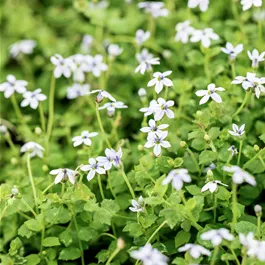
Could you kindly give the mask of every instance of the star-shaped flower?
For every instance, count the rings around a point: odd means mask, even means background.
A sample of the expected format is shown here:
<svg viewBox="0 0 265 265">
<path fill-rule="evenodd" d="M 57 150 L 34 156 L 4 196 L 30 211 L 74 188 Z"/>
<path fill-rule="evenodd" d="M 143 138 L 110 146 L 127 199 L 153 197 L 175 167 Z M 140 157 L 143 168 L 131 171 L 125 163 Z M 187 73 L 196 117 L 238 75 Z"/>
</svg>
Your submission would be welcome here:
<svg viewBox="0 0 265 265">
<path fill-rule="evenodd" d="M 73 143 L 74 147 L 79 146 L 79 145 L 84 144 L 88 146 L 91 146 L 92 142 L 90 138 L 93 137 L 97 136 L 98 134 L 97 132 L 93 132 L 89 133 L 88 131 L 83 131 L 81 134 L 81 136 L 76 136 L 72 138 Z"/>
<path fill-rule="evenodd" d="M 227 186 L 225 187 L 229 186 L 225 184 L 218 180 L 212 180 L 214 181 L 210 181 L 203 186 L 201 190 L 201 192 L 204 192 L 208 190 L 212 193 L 214 193 L 218 188 L 218 184 L 220 185 Z"/>
<path fill-rule="evenodd" d="M 57 184 L 68 179 L 72 184 L 75 184 L 75 177 L 77 173 L 76 171 L 66 168 L 58 168 L 60 169 L 55 169 L 51 171 L 50 172 L 51 175 L 57 175 L 54 181 L 55 184 Z"/>
<path fill-rule="evenodd" d="M 189 183 L 191 182 L 191 178 L 189 174 L 188 175 L 188 170 L 184 168 L 179 168 L 181 169 L 175 169 L 170 171 L 166 178 L 163 180 L 162 184 L 165 185 L 169 184 L 171 181 L 173 186 L 176 190 L 181 190 L 183 186 L 184 183 Z"/>
<path fill-rule="evenodd" d="M 42 89 L 39 88 L 32 92 L 30 91 L 26 91 L 23 95 L 24 98 L 22 102 L 21 101 L 21 106 L 24 107 L 28 106 L 29 105 L 32 109 L 36 109 L 38 107 L 39 103 L 39 101 L 43 101 L 47 99 L 47 96 L 41 93 Z"/>
<path fill-rule="evenodd" d="M 173 82 L 169 79 L 165 77 L 169 75 L 173 72 L 171 71 L 167 71 L 163 73 L 159 72 L 155 72 L 153 75 L 154 78 L 148 82 L 147 86 L 150 87 L 155 85 L 155 90 L 158 95 L 162 90 L 164 85 L 165 86 L 168 87 L 173 86 Z"/>
</svg>

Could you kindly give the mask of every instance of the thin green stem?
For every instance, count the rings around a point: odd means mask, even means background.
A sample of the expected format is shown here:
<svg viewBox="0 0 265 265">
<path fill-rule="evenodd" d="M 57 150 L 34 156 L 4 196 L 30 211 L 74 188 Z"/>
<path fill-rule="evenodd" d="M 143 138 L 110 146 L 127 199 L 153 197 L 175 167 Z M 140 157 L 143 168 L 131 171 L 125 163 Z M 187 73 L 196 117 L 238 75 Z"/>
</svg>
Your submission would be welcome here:
<svg viewBox="0 0 265 265">
<path fill-rule="evenodd" d="M 263 42 L 263 37 L 262 22 L 262 16 L 261 18 L 262 14 L 262 8 L 259 8 L 259 12 L 258 27 L 258 31 L 259 43 L 262 44 Z"/>
<path fill-rule="evenodd" d="M 242 110 L 247 102 L 251 94 L 251 91 L 247 91 L 245 94 L 245 97 L 242 103 L 235 113 L 234 112 L 233 117 L 237 116 Z"/>
<path fill-rule="evenodd" d="M 240 139 L 239 153 L 238 154 L 237 165 L 241 164 L 240 163 L 241 156 L 242 152 L 243 142 L 243 138 L 241 141 Z"/>
<path fill-rule="evenodd" d="M 204 71 L 208 82 L 211 82 L 211 73 L 209 69 L 209 59 L 210 59 L 208 50 L 207 49 L 203 49 L 204 53 Z"/>
<path fill-rule="evenodd" d="M 243 168 L 245 168 L 260 156 L 261 156 L 264 151 L 265 153 L 265 148 L 264 148 L 260 150 L 257 154 L 244 164 Z"/>
<path fill-rule="evenodd" d="M 116 248 L 107 261 L 106 265 L 109 265 L 111 262 L 120 251 L 120 248 Z"/>
<path fill-rule="evenodd" d="M 16 99 L 15 94 L 12 94 L 10 98 L 17 117 L 19 122 L 22 123 L 26 122 L 25 121 L 23 116 L 21 112 Z"/>
<path fill-rule="evenodd" d="M 237 265 L 240 265 L 240 263 L 233 249 L 231 247 L 230 250 L 235 260 Z"/>
<path fill-rule="evenodd" d="M 45 228 L 44 215 L 42 219 L 42 224 L 41 239 L 40 254 L 42 254 L 43 247 L 43 243 L 45 234 Z M 43 212 L 42 214 L 43 215 Z"/>
<path fill-rule="evenodd" d="M 28 210 L 35 216 L 33 217 L 37 217 L 37 214 L 32 208 L 24 199 L 22 196 L 21 201 L 26 207 L 27 209 L 28 207 Z"/>
<path fill-rule="evenodd" d="M 214 192 L 213 194 L 214 198 L 214 205 L 213 209 L 214 217 L 214 223 L 216 223 L 217 209 L 217 196 Z"/>
<path fill-rule="evenodd" d="M 236 75 L 235 61 L 234 59 L 232 63 L 231 61 L 231 69 L 233 81 L 235 79 Z"/>
<path fill-rule="evenodd" d="M 98 183 L 99 187 L 102 200 L 106 199 L 105 198 L 104 193 L 102 186 L 101 178 L 100 174 L 97 174 L 98 179 Z"/>
<path fill-rule="evenodd" d="M 110 173 L 111 172 L 107 171 L 107 179 L 109 188 L 113 197 L 116 199 L 116 194 L 114 192 L 111 181 L 110 177 Z"/>
<path fill-rule="evenodd" d="M 39 103 L 39 111 L 41 123 L 41 127 L 44 133 L 46 130 L 45 118 L 44 114 L 43 107 L 41 103 Z"/>
<path fill-rule="evenodd" d="M 200 173 L 200 169 L 198 163 L 194 154 L 188 146 L 187 149 L 187 150 L 191 157 L 193 161 L 198 172 Z"/>
<path fill-rule="evenodd" d="M 17 150 L 12 140 L 11 136 L 9 132 L 8 131 L 5 135 L 5 138 L 8 143 L 10 147 L 13 151 L 15 153 L 17 153 Z"/>
<path fill-rule="evenodd" d="M 103 126 L 102 123 L 98 107 L 99 107 L 98 103 L 97 102 L 95 107 L 96 109 L 96 114 L 99 126 L 104 138 L 106 143 L 109 148 L 112 148 L 110 143 L 108 139 Z"/>
<path fill-rule="evenodd" d="M 260 234 L 261 228 L 261 215 L 258 215 L 257 218 L 257 238 L 259 241 L 260 238 L 260 236 L 261 232 Z"/>
<path fill-rule="evenodd" d="M 125 183 L 126 183 L 129 190 L 133 199 L 135 199 L 135 194 L 129 181 L 127 176 L 124 171 L 123 166 L 120 168 L 120 171 L 124 179 Z"/>
<path fill-rule="evenodd" d="M 6 204 L 2 210 L 1 213 L 0 218 L 0 222 L 4 216 L 5 213 L 8 207 L 8 204 Z"/>
<path fill-rule="evenodd" d="M 55 88 L 56 80 L 52 72 L 51 82 L 50 85 L 49 102 L 49 115 L 47 129 L 47 141 L 48 143 L 51 136 L 52 130 L 54 119 L 54 106 Z"/>
<path fill-rule="evenodd" d="M 215 262 L 219 251 L 219 247 L 217 246 L 215 246 L 212 258 L 211 257 L 211 261 L 210 265 L 215 265 Z"/>
<path fill-rule="evenodd" d="M 237 219 L 237 185 L 238 184 L 234 183 L 232 185 L 232 211 L 233 215 L 232 220 L 232 233 L 234 232 L 235 226 Z"/>
<path fill-rule="evenodd" d="M 32 173 L 31 166 L 31 160 L 30 160 L 31 158 L 29 154 L 27 156 L 27 167 L 30 181 L 32 189 L 34 199 L 35 203 L 36 211 L 38 214 L 38 209 L 37 194 L 35 185 Z"/>
<path fill-rule="evenodd" d="M 113 238 L 114 240 L 118 240 L 116 239 L 118 238 L 113 235 L 109 233 L 103 233 L 98 236 L 107 236 Z"/>
<path fill-rule="evenodd" d="M 75 227 L 77 234 L 77 235 L 79 246 L 81 253 L 81 264 L 84 265 L 85 265 L 84 256 L 83 248 L 82 245 L 81 240 L 80 240 L 78 235 L 79 231 L 79 228 L 76 220 L 76 216 L 72 213 L 72 216 Z"/>
<path fill-rule="evenodd" d="M 167 224 L 167 221 L 166 220 L 162 223 L 161 224 L 153 233 L 149 238 L 146 243 L 146 244 L 151 242 L 152 240 L 162 227 L 166 224 Z"/>
<path fill-rule="evenodd" d="M 260 161 L 263 166 L 263 167 L 265 171 L 265 163 L 262 157 L 260 156 L 258 157 Z"/>
<path fill-rule="evenodd" d="M 41 193 L 44 194 L 54 185 L 54 182 L 53 182 Z"/>
</svg>

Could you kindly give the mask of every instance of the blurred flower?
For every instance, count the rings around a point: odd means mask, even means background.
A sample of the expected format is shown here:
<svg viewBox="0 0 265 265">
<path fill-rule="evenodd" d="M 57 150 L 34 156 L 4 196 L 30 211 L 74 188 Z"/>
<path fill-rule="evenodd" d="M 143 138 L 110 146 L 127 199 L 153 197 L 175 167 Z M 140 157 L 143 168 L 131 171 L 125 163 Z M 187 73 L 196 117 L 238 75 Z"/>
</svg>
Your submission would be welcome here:
<svg viewBox="0 0 265 265">
<path fill-rule="evenodd" d="M 95 77 L 99 77 L 102 71 L 107 71 L 108 67 L 103 61 L 103 56 L 99 54 L 98 54 L 93 57 L 91 56 L 86 56 L 91 59 L 89 59 L 89 71 L 92 72 Z"/>
<path fill-rule="evenodd" d="M 108 98 L 110 100 L 114 102 L 116 102 L 116 99 L 110 95 L 107 91 L 103 90 L 92 90 L 91 92 L 87 93 L 88 95 L 91 94 L 98 93 L 97 98 L 96 96 L 96 101 L 97 103 L 101 103 L 104 99 L 104 98 Z"/>
<path fill-rule="evenodd" d="M 188 243 L 190 244 L 185 244 L 184 246 L 179 248 L 178 251 L 180 252 L 184 252 L 189 251 L 190 255 L 195 259 L 197 259 L 202 255 L 210 256 L 211 254 L 211 252 L 207 249 L 200 245 L 192 244 Z"/>
<path fill-rule="evenodd" d="M 162 119 L 165 114 L 170 119 L 174 118 L 174 112 L 172 110 L 168 109 L 174 105 L 174 101 L 172 100 L 166 101 L 162 98 L 158 98 L 157 103 L 157 105 L 155 109 L 154 119 L 157 121 Z"/>
<path fill-rule="evenodd" d="M 90 62 L 88 58 L 90 58 L 90 57 L 80 54 L 75 54 L 70 57 L 72 61 L 72 68 L 73 76 L 73 80 L 77 82 L 81 82 L 81 83 L 85 81 L 85 72 L 87 72 L 90 70 L 89 63 Z"/>
<path fill-rule="evenodd" d="M 223 52 L 229 55 L 229 58 L 231 61 L 235 59 L 238 55 L 240 53 L 243 51 L 243 44 L 238 44 L 238 45 L 234 47 L 229 41 L 228 43 L 227 41 L 225 49 L 224 47 L 221 48 L 222 52 Z"/>
<path fill-rule="evenodd" d="M 109 2 L 104 0 L 99 0 L 95 1 L 89 1 L 88 4 L 88 9 L 92 9 L 90 10 L 97 9 L 104 9 L 108 7 L 109 6 Z"/>
<path fill-rule="evenodd" d="M 20 41 L 15 43 L 10 46 L 10 53 L 11 57 L 15 58 L 16 57 L 21 54 L 32 54 L 33 52 L 33 50 L 36 46 L 36 42 L 33 40 L 22 40 Z"/>
<path fill-rule="evenodd" d="M 252 176 L 247 172 L 242 169 L 238 166 L 234 166 L 228 167 L 230 166 L 224 166 L 223 169 L 225 171 L 233 174 L 232 177 L 233 182 L 236 184 L 242 184 L 243 182 L 247 182 L 249 184 L 253 186 L 257 186 L 255 185 L 257 184 L 255 178 Z"/>
<path fill-rule="evenodd" d="M 222 102 L 222 98 L 215 92 L 218 91 L 224 91 L 225 89 L 221 87 L 216 87 L 216 85 L 212 83 L 208 85 L 207 90 L 198 90 L 195 94 L 200 97 L 202 97 L 199 104 L 201 105 L 206 103 L 210 98 L 214 100 L 215 102 L 220 103 Z"/>
<path fill-rule="evenodd" d="M 155 111 L 157 107 L 157 101 L 155 100 L 151 100 L 149 104 L 149 107 L 145 107 L 140 109 L 140 112 L 144 112 L 144 116 L 148 116 L 153 114 Z"/>
<path fill-rule="evenodd" d="M 151 35 L 149 31 L 144 32 L 142 29 L 140 29 L 136 31 L 136 43 L 140 46 L 151 37 L 149 36 Z"/>
<path fill-rule="evenodd" d="M 197 8 L 195 7 L 199 6 L 200 10 L 203 12 L 207 11 L 209 3 L 209 0 L 189 0 L 188 3 L 188 7 L 191 8 Z"/>
<path fill-rule="evenodd" d="M 212 193 L 214 193 L 218 188 L 218 184 L 222 185 L 227 187 L 228 185 L 225 184 L 218 180 L 212 180 L 214 181 L 210 181 L 203 186 L 201 190 L 201 192 L 204 192 L 208 190 Z"/>
<path fill-rule="evenodd" d="M 248 51 L 248 56 L 249 58 L 252 62 L 252 67 L 255 69 L 257 69 L 259 65 L 259 61 L 260 62 L 264 61 L 265 52 L 262 52 L 260 55 L 257 49 L 254 49 L 252 52 Z"/>
<path fill-rule="evenodd" d="M 123 103 L 125 102 L 117 101 L 115 102 L 110 102 L 106 103 L 101 107 L 97 108 L 100 110 L 105 109 L 107 109 L 108 116 L 111 117 L 114 115 L 116 109 L 121 109 L 128 108 L 128 106 Z"/>
<path fill-rule="evenodd" d="M 232 241 L 234 238 L 234 237 L 228 230 L 224 228 L 221 228 L 217 230 L 210 230 L 201 234 L 201 236 L 200 236 L 202 240 L 210 240 L 213 245 L 215 246 L 219 246 L 222 242 L 224 240 Z"/>
<path fill-rule="evenodd" d="M 26 87 L 28 84 L 28 82 L 23 80 L 16 80 L 15 76 L 11 75 L 8 75 L 7 78 L 7 82 L 0 84 L 0 91 L 5 93 L 4 94 L 5 98 L 8 98 L 15 92 L 22 94 L 26 91 Z"/>
<path fill-rule="evenodd" d="M 29 105 L 32 109 L 36 109 L 38 107 L 39 103 L 39 101 L 43 101 L 47 99 L 47 96 L 41 93 L 42 89 L 39 88 L 32 92 L 30 91 L 26 91 L 23 95 L 24 98 L 22 102 L 21 103 L 21 107 L 25 107 Z"/>
<path fill-rule="evenodd" d="M 146 148 L 150 148 L 154 147 L 153 151 L 156 156 L 160 156 L 161 154 L 161 147 L 166 148 L 172 147 L 171 146 L 171 144 L 167 141 L 163 140 L 167 137 L 168 133 L 167 131 L 164 131 L 159 134 L 149 134 L 147 138 L 147 141 L 144 146 Z"/>
<path fill-rule="evenodd" d="M 73 99 L 78 97 L 83 96 L 89 93 L 90 91 L 90 85 L 88 84 L 84 84 L 74 83 L 72 86 L 67 88 L 67 98 L 69 99 Z"/>
<path fill-rule="evenodd" d="M 90 52 L 91 46 L 92 48 L 93 40 L 94 40 L 93 36 L 89 35 L 85 34 L 87 35 L 84 35 L 82 40 L 81 47 L 82 52 L 86 53 Z"/>
<path fill-rule="evenodd" d="M 158 134 L 158 135 L 162 133 L 163 131 L 161 130 L 168 128 L 169 125 L 168 124 L 164 124 L 156 125 L 156 124 L 155 120 L 151 119 L 150 119 L 148 123 L 149 125 L 149 127 L 144 127 L 139 130 L 142 131 L 142 132 L 150 134 L 151 133 Z"/>
<path fill-rule="evenodd" d="M 162 90 L 164 85 L 165 86 L 168 87 L 173 86 L 173 82 L 169 79 L 165 77 L 169 75 L 173 72 L 171 71 L 167 71 L 163 73 L 159 72 L 155 72 L 153 75 L 154 78 L 149 81 L 147 85 L 148 87 L 156 85 L 155 86 L 155 90 L 158 95 Z"/>
<path fill-rule="evenodd" d="M 139 250 L 132 251 L 130 254 L 133 259 L 140 260 L 143 264 L 144 265 L 165 265 L 169 264 L 167 262 L 168 258 L 157 250 L 157 249 L 152 248 L 151 244 L 148 243 L 144 246 L 139 248 Z"/>
<path fill-rule="evenodd" d="M 178 41 L 176 42 L 180 41 L 185 44 L 188 43 L 189 38 L 191 34 L 192 34 L 195 29 L 189 25 L 191 24 L 189 20 L 187 20 L 181 23 L 179 23 L 175 26 L 176 32 L 175 40 Z"/>
<path fill-rule="evenodd" d="M 15 186 L 13 186 L 11 190 L 12 195 L 14 196 L 18 194 L 19 192 L 18 188 Z"/>
<path fill-rule="evenodd" d="M 262 10 L 254 11 L 253 14 L 253 19 L 256 21 L 261 21 L 259 20 L 264 21 L 265 21 L 265 11 L 264 9 Z"/>
<path fill-rule="evenodd" d="M 147 94 L 146 90 L 144 88 L 140 88 L 138 91 L 138 94 L 140 98 L 145 98 Z"/>
<path fill-rule="evenodd" d="M 190 39 L 191 42 L 201 42 L 202 46 L 206 47 L 204 48 L 209 48 L 211 44 L 211 40 L 218 40 L 219 38 L 219 36 L 215 33 L 214 32 L 212 28 L 207 28 L 203 30 L 196 30 L 192 32 L 192 37 Z"/>
<path fill-rule="evenodd" d="M 51 61 L 53 65 L 55 65 L 54 73 L 54 77 L 56 78 L 60 78 L 62 75 L 68 78 L 71 76 L 71 72 L 73 65 L 73 63 L 71 59 L 69 58 L 64 58 L 59 54 L 55 54 L 55 55 L 51 57 Z"/>
<path fill-rule="evenodd" d="M 57 184 L 63 181 L 67 181 L 67 179 L 73 184 L 75 184 L 75 176 L 77 172 L 73 170 L 66 168 L 59 168 L 51 171 L 50 172 L 51 175 L 56 175 L 56 177 L 54 181 L 55 184 Z"/>
<path fill-rule="evenodd" d="M 163 17 L 168 16 L 169 12 L 169 10 L 163 7 L 166 5 L 162 2 L 142 2 L 138 4 L 139 9 L 140 8 L 142 8 L 146 11 L 144 12 L 150 13 L 154 18 L 161 17 L 159 16 Z"/>
<path fill-rule="evenodd" d="M 134 200 L 134 199 L 131 201 L 132 205 L 133 206 L 128 208 L 133 212 L 142 212 L 144 211 L 144 207 L 145 205 L 144 200 L 142 196 L 140 196 L 138 200 Z"/>
<path fill-rule="evenodd" d="M 93 179 L 96 173 L 101 174 L 105 174 L 106 172 L 104 168 L 100 166 L 100 165 L 94 158 L 90 158 L 88 161 L 89 163 L 88 165 L 84 165 L 79 168 L 83 171 L 89 171 L 89 172 L 87 176 L 87 180 L 89 181 Z"/>
<path fill-rule="evenodd" d="M 184 183 L 189 183 L 192 181 L 190 175 L 188 174 L 188 170 L 183 168 L 179 168 L 181 169 L 175 169 L 170 171 L 166 178 L 163 180 L 162 185 L 166 185 L 172 182 L 172 186 L 177 190 L 181 190 L 183 186 Z"/>
<path fill-rule="evenodd" d="M 79 146 L 79 145 L 84 144 L 88 146 L 91 146 L 92 142 L 90 139 L 92 137 L 94 137 L 98 135 L 98 133 L 97 132 L 93 132 L 89 133 L 88 131 L 83 131 L 81 134 L 81 136 L 76 136 L 72 138 L 73 143 L 74 147 Z"/>
<path fill-rule="evenodd" d="M 241 125 L 240 129 L 236 124 L 232 124 L 233 131 L 230 130 L 228 131 L 229 133 L 230 134 L 237 137 L 241 137 L 245 132 L 244 130 L 245 128 L 245 124 Z"/>
<path fill-rule="evenodd" d="M 241 4 L 243 9 L 243 11 L 245 11 L 251 8 L 253 4 L 256 7 L 261 7 L 262 5 L 262 0 L 241 0 Z"/>
<path fill-rule="evenodd" d="M 120 45 L 114 44 L 110 44 L 108 47 L 108 52 L 111 57 L 116 57 L 122 53 L 123 51 L 123 49 L 118 46 Z"/>
<path fill-rule="evenodd" d="M 234 156 L 239 153 L 238 152 L 238 151 L 234 145 L 233 145 L 228 149 L 226 150 L 231 151 L 231 155 Z"/>
<path fill-rule="evenodd" d="M 8 130 L 6 126 L 2 124 L 1 126 L 0 124 L 0 132 L 1 134 L 5 134 L 9 131 Z"/>
<path fill-rule="evenodd" d="M 24 153 L 25 152 L 29 152 L 30 156 L 30 157 L 34 157 L 37 156 L 41 158 L 43 157 L 43 153 L 44 149 L 42 146 L 35 142 L 31 142 L 33 141 L 29 142 L 28 142 L 21 147 L 20 152 Z"/>
</svg>

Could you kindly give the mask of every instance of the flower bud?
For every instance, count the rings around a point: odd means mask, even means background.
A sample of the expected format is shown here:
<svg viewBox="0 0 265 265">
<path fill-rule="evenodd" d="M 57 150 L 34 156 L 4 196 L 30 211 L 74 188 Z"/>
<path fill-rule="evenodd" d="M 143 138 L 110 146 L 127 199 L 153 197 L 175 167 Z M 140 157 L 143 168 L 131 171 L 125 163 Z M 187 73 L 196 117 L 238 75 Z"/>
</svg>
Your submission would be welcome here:
<svg viewBox="0 0 265 265">
<path fill-rule="evenodd" d="M 112 118 L 114 115 L 115 111 L 115 107 L 108 107 L 107 109 L 107 113 L 108 117 Z"/>
<path fill-rule="evenodd" d="M 196 114 L 197 116 L 201 116 L 203 114 L 202 111 L 197 111 Z"/>
<path fill-rule="evenodd" d="M 256 215 L 260 215 L 262 212 L 262 207 L 261 206 L 257 204 L 257 205 L 254 206 L 254 210 L 256 214 Z"/>
<path fill-rule="evenodd" d="M 40 135 L 41 135 L 42 131 L 43 130 L 39 127 L 36 127 L 35 130 L 35 134 Z"/>
<path fill-rule="evenodd" d="M 137 149 L 139 150 L 137 151 L 143 151 L 144 150 L 144 146 L 142 145 L 138 145 Z"/>
<path fill-rule="evenodd" d="M 120 249 L 126 248 L 125 247 L 125 241 L 120 237 L 119 239 L 118 237 L 117 244 L 117 248 Z"/>
<path fill-rule="evenodd" d="M 257 153 L 260 149 L 258 145 L 254 145 L 254 149 Z"/>
<path fill-rule="evenodd" d="M 180 143 L 180 147 L 184 148 L 186 146 L 186 142 L 185 141 L 181 141 Z"/>
<path fill-rule="evenodd" d="M 12 165 L 16 165 L 18 162 L 17 158 L 13 157 L 11 159 L 11 163 Z"/>
<path fill-rule="evenodd" d="M 207 134 L 204 135 L 204 140 L 208 142 L 211 140 L 209 135 Z"/>
<path fill-rule="evenodd" d="M 102 102 L 104 99 L 104 95 L 103 97 L 101 90 L 96 97 L 96 101 L 98 104 Z"/>
<path fill-rule="evenodd" d="M 146 90 L 144 88 L 140 88 L 138 91 L 138 94 L 140 98 L 145 98 L 147 94 Z"/>
<path fill-rule="evenodd" d="M 49 169 L 47 165 L 43 165 L 42 168 L 43 172 L 48 172 Z"/>
<path fill-rule="evenodd" d="M 11 190 L 12 195 L 14 195 L 14 196 L 18 194 L 19 192 L 16 186 L 14 186 Z"/>
<path fill-rule="evenodd" d="M 208 169 L 207 174 L 207 178 L 211 181 L 213 178 L 213 174 L 212 170 Z"/>
</svg>

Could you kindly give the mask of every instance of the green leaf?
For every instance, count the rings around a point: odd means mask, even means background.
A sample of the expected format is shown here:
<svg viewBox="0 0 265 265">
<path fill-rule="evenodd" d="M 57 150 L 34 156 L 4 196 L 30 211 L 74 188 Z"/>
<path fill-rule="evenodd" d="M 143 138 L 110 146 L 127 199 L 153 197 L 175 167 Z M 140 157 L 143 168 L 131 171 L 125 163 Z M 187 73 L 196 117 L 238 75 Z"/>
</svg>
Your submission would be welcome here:
<svg viewBox="0 0 265 265">
<path fill-rule="evenodd" d="M 216 127 L 212 127 L 208 132 L 209 137 L 210 135 L 211 140 L 213 140 L 217 139 L 218 135 L 219 137 L 220 132 L 220 128 Z"/>
<path fill-rule="evenodd" d="M 176 249 L 181 246 L 189 242 L 191 236 L 189 232 L 181 231 L 179 231 L 176 236 L 175 239 L 175 247 Z"/>
<path fill-rule="evenodd" d="M 218 199 L 226 201 L 228 201 L 231 196 L 231 193 L 224 187 L 223 186 L 219 186 L 218 189 L 218 191 L 216 195 Z"/>
<path fill-rule="evenodd" d="M 124 232 L 128 232 L 131 236 L 136 237 L 138 237 L 142 235 L 143 234 L 141 225 L 137 223 L 133 222 L 129 223 L 127 223 L 127 224 L 123 229 Z"/>
<path fill-rule="evenodd" d="M 31 254 L 25 257 L 27 262 L 26 265 L 34 265 L 39 264 L 41 260 L 40 257 L 36 254 Z"/>
<path fill-rule="evenodd" d="M 183 205 L 176 205 L 176 206 L 163 209 L 164 210 L 160 211 L 159 216 L 164 217 L 171 229 L 173 229 L 177 224 L 181 222 L 182 218 L 183 209 Z"/>
<path fill-rule="evenodd" d="M 59 238 L 57 237 L 48 237 L 43 240 L 43 244 L 42 245 L 46 247 L 58 246 L 60 245 Z"/>
<path fill-rule="evenodd" d="M 68 247 L 70 248 L 66 248 L 61 251 L 59 255 L 59 260 L 75 260 L 81 257 L 81 252 L 79 248 L 73 247 Z"/>
<path fill-rule="evenodd" d="M 84 227 L 80 228 L 80 229 L 78 233 L 78 237 L 83 241 L 89 242 L 88 241 L 96 239 L 98 237 L 98 233 L 95 229 L 88 227 Z"/>
<path fill-rule="evenodd" d="M 245 221 L 241 221 L 235 224 L 235 230 L 237 233 L 241 233 L 246 234 L 250 232 L 256 233 L 257 227 L 255 224 Z"/>
<path fill-rule="evenodd" d="M 35 219 L 31 219 L 29 220 L 24 223 L 27 227 L 29 229 L 33 231 L 37 232 L 41 231 L 42 227 L 40 223 Z"/>
<path fill-rule="evenodd" d="M 72 234 L 70 230 L 68 229 L 66 229 L 66 230 L 62 232 L 59 236 L 60 241 L 67 247 L 73 242 Z"/>
<path fill-rule="evenodd" d="M 191 186 L 186 186 L 186 190 L 192 195 L 197 195 L 201 194 L 201 189 L 195 185 L 189 185 Z"/>
<path fill-rule="evenodd" d="M 202 165 L 200 164 L 208 165 L 212 162 L 216 160 L 217 156 L 217 153 L 213 152 L 214 151 L 204 150 L 199 156 L 199 164 Z"/>
</svg>

